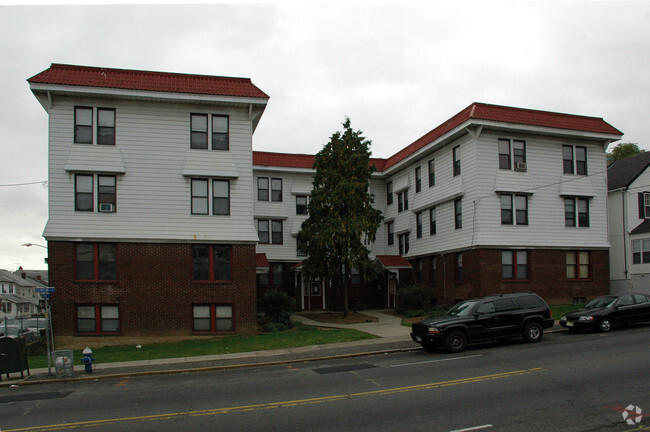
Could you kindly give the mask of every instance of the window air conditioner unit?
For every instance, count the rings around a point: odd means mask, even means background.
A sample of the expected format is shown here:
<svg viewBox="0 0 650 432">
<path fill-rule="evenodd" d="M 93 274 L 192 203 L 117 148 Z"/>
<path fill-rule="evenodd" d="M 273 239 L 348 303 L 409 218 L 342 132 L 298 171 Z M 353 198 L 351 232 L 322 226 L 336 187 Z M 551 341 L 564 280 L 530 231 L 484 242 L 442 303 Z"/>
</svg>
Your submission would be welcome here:
<svg viewBox="0 0 650 432">
<path fill-rule="evenodd" d="M 523 162 L 517 162 L 515 165 L 515 170 L 518 171 L 526 171 L 527 169 L 527 163 Z"/>
<path fill-rule="evenodd" d="M 99 207 L 99 211 L 102 212 L 113 212 L 113 205 L 110 203 L 100 203 Z"/>
</svg>

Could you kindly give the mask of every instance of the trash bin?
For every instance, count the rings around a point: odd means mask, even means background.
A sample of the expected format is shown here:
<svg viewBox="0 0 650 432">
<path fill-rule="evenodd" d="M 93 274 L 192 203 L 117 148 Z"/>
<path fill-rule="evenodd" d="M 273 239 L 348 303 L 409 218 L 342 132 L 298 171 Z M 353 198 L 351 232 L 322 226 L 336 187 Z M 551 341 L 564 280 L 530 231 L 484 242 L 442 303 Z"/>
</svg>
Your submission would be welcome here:
<svg viewBox="0 0 650 432">
<path fill-rule="evenodd" d="M 10 373 L 19 372 L 21 373 L 21 378 L 24 378 L 24 370 L 27 370 L 28 375 L 30 374 L 26 352 L 25 340 L 21 337 L 16 338 L 2 337 L 0 339 L 0 381 L 2 381 L 2 374 L 6 374 L 8 379 Z"/>
<path fill-rule="evenodd" d="M 53 362 L 55 367 L 55 373 L 57 378 L 73 377 L 73 350 L 56 350 L 51 353 Z"/>
</svg>

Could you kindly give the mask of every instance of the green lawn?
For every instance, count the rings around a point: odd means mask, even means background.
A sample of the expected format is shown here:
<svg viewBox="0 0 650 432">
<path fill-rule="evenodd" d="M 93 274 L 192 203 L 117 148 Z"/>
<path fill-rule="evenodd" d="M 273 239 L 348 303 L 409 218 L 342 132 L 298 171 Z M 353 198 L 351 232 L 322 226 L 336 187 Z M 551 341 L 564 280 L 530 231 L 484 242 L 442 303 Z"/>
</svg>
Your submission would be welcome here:
<svg viewBox="0 0 650 432">
<path fill-rule="evenodd" d="M 581 309 L 585 306 L 583 305 L 563 304 L 565 305 L 551 305 L 552 316 L 556 320 L 560 320 L 563 315 L 570 312 Z"/>
<path fill-rule="evenodd" d="M 249 336 L 239 335 L 220 337 L 209 337 L 184 341 L 144 345 L 139 349 L 134 346 L 113 346 L 93 349 L 93 355 L 98 363 L 116 362 L 210 355 L 278 349 L 352 341 L 375 338 L 375 336 L 351 329 L 318 329 L 306 326 L 300 326 L 288 331 Z M 43 355 L 29 356 L 29 365 L 31 369 L 47 367 L 47 357 Z M 82 350 L 74 350 L 74 363 L 81 365 Z"/>
</svg>

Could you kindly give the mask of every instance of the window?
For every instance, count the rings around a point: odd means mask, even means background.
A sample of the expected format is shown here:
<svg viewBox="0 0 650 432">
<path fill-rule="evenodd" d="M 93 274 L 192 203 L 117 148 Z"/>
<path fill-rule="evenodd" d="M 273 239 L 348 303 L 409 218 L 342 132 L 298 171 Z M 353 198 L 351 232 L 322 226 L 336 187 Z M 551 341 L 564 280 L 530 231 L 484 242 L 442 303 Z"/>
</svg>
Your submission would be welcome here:
<svg viewBox="0 0 650 432">
<path fill-rule="evenodd" d="M 191 114 L 191 149 L 208 149 L 208 141 L 207 137 L 208 133 L 208 114 Z"/>
<path fill-rule="evenodd" d="M 499 169 L 517 169 L 517 163 L 526 163 L 526 150 L 525 141 L 520 140 L 498 139 L 499 163 Z"/>
<path fill-rule="evenodd" d="M 511 155 L 510 140 L 506 139 L 498 139 L 499 165 L 499 169 L 511 169 Z"/>
<path fill-rule="evenodd" d="M 459 146 L 457 146 L 453 148 L 453 176 L 457 176 L 461 174 L 460 150 Z"/>
<path fill-rule="evenodd" d="M 296 214 L 299 215 L 307 215 L 308 213 L 308 196 L 296 196 Z"/>
<path fill-rule="evenodd" d="M 420 167 L 416 167 L 415 170 L 415 181 L 416 193 L 420 192 L 421 190 L 421 169 Z"/>
<path fill-rule="evenodd" d="M 568 251 L 566 255 L 567 279 L 588 279 L 590 276 L 590 255 L 588 251 Z"/>
<path fill-rule="evenodd" d="M 361 284 L 361 280 L 360 273 L 358 269 L 354 267 L 353 266 L 350 270 L 350 284 L 356 286 L 360 285 Z"/>
<path fill-rule="evenodd" d="M 271 201 L 280 202 L 282 201 L 282 179 L 278 178 L 270 178 L 270 195 L 269 194 L 269 178 L 261 177 L 258 180 L 258 201 L 268 201 L 270 196 Z"/>
<path fill-rule="evenodd" d="M 213 199 L 213 215 L 229 215 L 230 194 L 229 191 L 229 180 L 219 180 L 213 179 L 212 183 L 213 187 L 212 195 Z"/>
<path fill-rule="evenodd" d="M 193 281 L 230 281 L 231 277 L 231 247 L 228 245 L 192 245 L 193 269 Z"/>
<path fill-rule="evenodd" d="M 528 252 L 524 250 L 519 250 L 515 251 L 511 250 L 504 250 L 502 253 L 502 278 L 505 280 L 525 280 L 529 279 L 528 262 Z"/>
<path fill-rule="evenodd" d="M 100 212 L 116 212 L 116 176 L 104 175 L 97 175 L 98 189 L 98 208 Z"/>
<path fill-rule="evenodd" d="M 74 107 L 74 143 L 83 144 L 93 144 L 94 122 L 95 112 L 97 117 L 96 144 L 103 145 L 115 145 L 115 123 L 116 113 L 115 109 L 107 108 L 79 107 Z"/>
<path fill-rule="evenodd" d="M 437 279 L 437 261 L 436 257 L 431 257 L 431 265 L 430 282 L 432 283 L 436 283 Z"/>
<path fill-rule="evenodd" d="M 259 243 L 264 244 L 283 244 L 283 229 L 282 220 L 264 220 L 260 219 L 258 222 L 258 231 Z"/>
<path fill-rule="evenodd" d="M 437 208 L 433 207 L 429 209 L 430 229 L 430 235 L 435 235 L 436 233 L 436 209 Z"/>
<path fill-rule="evenodd" d="M 576 146 L 562 146 L 563 162 L 563 174 L 571 174 L 586 175 L 588 174 L 587 163 L 587 152 L 586 147 Z"/>
<path fill-rule="evenodd" d="M 408 210 L 409 206 L 408 199 L 408 189 L 406 189 L 402 191 L 397 193 L 398 201 L 398 212 L 400 212 Z"/>
<path fill-rule="evenodd" d="M 94 211 L 94 205 L 93 201 L 94 193 L 94 175 L 76 174 L 75 177 L 75 211 Z"/>
<path fill-rule="evenodd" d="M 590 227 L 589 214 L 589 202 L 587 198 L 567 197 L 565 199 L 565 226 L 572 227 Z M 577 210 L 577 216 L 576 213 L 576 208 Z"/>
<path fill-rule="evenodd" d="M 193 305 L 193 331 L 198 332 L 228 332 L 233 331 L 234 327 L 233 322 L 233 307 L 229 305 L 207 304 L 209 305 Z"/>
<path fill-rule="evenodd" d="M 463 274 L 462 270 L 463 266 L 463 258 L 462 253 L 456 253 L 455 260 L 455 282 L 458 282 L 456 283 L 462 282 L 463 278 Z"/>
<path fill-rule="evenodd" d="M 273 286 L 280 287 L 283 285 L 283 264 L 281 263 L 272 263 L 271 266 L 271 274 L 272 280 L 271 282 Z"/>
<path fill-rule="evenodd" d="M 116 246 L 112 243 L 76 243 L 76 280 L 103 281 L 110 281 L 117 280 L 116 273 Z"/>
<path fill-rule="evenodd" d="M 208 206 L 209 206 L 208 200 L 209 194 L 208 190 L 209 184 L 207 179 L 191 179 L 191 214 L 205 215 L 209 214 Z"/>
<path fill-rule="evenodd" d="M 399 250 L 399 255 L 403 255 L 408 254 L 409 250 L 409 233 L 405 233 L 403 234 L 399 234 L 398 236 Z"/>
<path fill-rule="evenodd" d="M 4 302 L 2 302 L 1 307 L 1 311 L 6 314 L 11 314 L 12 310 L 12 303 Z"/>
<path fill-rule="evenodd" d="M 387 205 L 389 205 L 393 203 L 393 187 L 392 182 L 388 182 L 386 186 L 387 200 Z"/>
<path fill-rule="evenodd" d="M 525 195 L 502 194 L 500 199 L 501 201 L 501 223 L 511 225 L 528 225 L 528 215 L 527 196 Z"/>
<path fill-rule="evenodd" d="M 462 228 L 462 203 L 461 199 L 458 199 L 454 201 L 455 223 L 455 229 L 458 229 Z"/>
<path fill-rule="evenodd" d="M 119 307 L 116 305 L 107 305 L 96 304 L 92 305 L 76 305 L 77 329 L 77 333 L 119 333 L 120 329 L 119 316 Z"/>
<path fill-rule="evenodd" d="M 417 212 L 416 215 L 416 237 L 418 238 L 422 238 L 422 227 L 423 223 L 422 218 L 422 212 Z"/>
<path fill-rule="evenodd" d="M 115 109 L 97 108 L 97 144 L 102 145 L 115 145 Z"/>
<path fill-rule="evenodd" d="M 389 222 L 386 224 L 387 228 L 387 237 L 388 235 L 387 241 L 388 245 L 393 245 L 394 243 L 394 227 L 393 222 Z"/>
<path fill-rule="evenodd" d="M 502 299 L 497 299 L 494 303 L 496 312 L 504 312 L 516 309 L 518 307 L 515 303 L 514 299 L 512 298 L 500 298 Z"/>
<path fill-rule="evenodd" d="M 650 192 L 640 192 L 638 194 L 639 218 L 642 219 L 650 218 Z"/>
<path fill-rule="evenodd" d="M 650 263 L 650 240 L 633 240 L 632 243 L 633 260 L 633 264 L 641 264 Z"/>
<path fill-rule="evenodd" d="M 429 187 L 431 187 L 435 185 L 435 163 L 434 159 L 433 159 L 428 162 L 428 183 Z"/>
<path fill-rule="evenodd" d="M 212 115 L 212 150 L 229 150 L 229 120 L 228 116 L 218 115 Z"/>
<path fill-rule="evenodd" d="M 75 174 L 75 211 L 85 211 L 92 212 L 96 209 L 101 212 L 116 212 L 116 177 L 111 175 Z M 94 203 L 95 199 L 95 183 L 97 183 L 97 208 Z"/>
<path fill-rule="evenodd" d="M 92 144 L 93 140 L 93 108 L 83 107 L 75 107 L 75 115 L 74 142 L 84 144 Z"/>
<path fill-rule="evenodd" d="M 269 199 L 269 180 L 270 179 L 261 177 L 257 179 L 258 187 L 258 201 L 268 201 Z"/>
<path fill-rule="evenodd" d="M 191 179 L 191 214 L 200 215 L 206 215 L 210 214 L 210 202 L 209 197 L 211 188 L 212 201 L 212 215 L 230 215 L 230 203 L 229 180 L 213 179 L 211 183 L 208 179 Z"/>
<path fill-rule="evenodd" d="M 282 200 L 282 179 L 274 178 L 272 179 L 271 180 L 271 200 L 277 202 L 281 202 Z"/>
<path fill-rule="evenodd" d="M 423 259 L 419 259 L 415 260 L 415 279 L 416 283 L 418 283 L 422 282 L 423 264 Z"/>
</svg>

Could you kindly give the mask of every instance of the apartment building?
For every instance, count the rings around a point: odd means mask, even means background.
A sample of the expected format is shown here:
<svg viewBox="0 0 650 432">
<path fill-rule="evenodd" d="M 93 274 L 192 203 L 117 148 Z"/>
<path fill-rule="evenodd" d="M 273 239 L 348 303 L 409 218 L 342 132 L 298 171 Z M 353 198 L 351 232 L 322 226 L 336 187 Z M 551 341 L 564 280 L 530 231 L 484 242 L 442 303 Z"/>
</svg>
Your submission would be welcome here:
<svg viewBox="0 0 650 432">
<path fill-rule="evenodd" d="M 57 335 L 127 335 L 243 333 L 256 333 L 256 300 L 255 249 L 258 239 L 253 220 L 252 137 L 269 97 L 248 79 L 101 68 L 56 64 L 28 80 L 31 90 L 48 114 L 49 218 L 43 234 L 48 242 L 49 283 L 57 289 L 52 297 L 54 330 Z"/>
<path fill-rule="evenodd" d="M 252 139 L 269 97 L 247 79 L 52 64 L 48 69 L 29 79 L 30 89 L 49 115 L 49 218 L 43 235 L 48 240 L 50 285 L 57 288 L 52 297 L 54 332 L 68 336 L 255 333 L 256 329 L 256 297 L 265 290 L 279 288 L 294 295 L 302 309 L 326 309 L 338 306 L 327 281 L 307 281 L 302 275 L 296 236 L 307 214 L 315 156 L 253 151 Z M 371 180 L 370 190 L 385 219 L 371 248 L 380 273 L 376 281 L 362 282 L 354 269 L 341 269 L 354 307 L 393 307 L 396 287 L 417 282 L 429 286 L 431 299 L 441 304 L 492 292 L 537 291 L 549 301 L 575 301 L 608 291 L 608 256 L 605 147 L 623 134 L 599 118 L 474 103 L 390 157 L 370 160 L 377 169 Z"/>
</svg>

